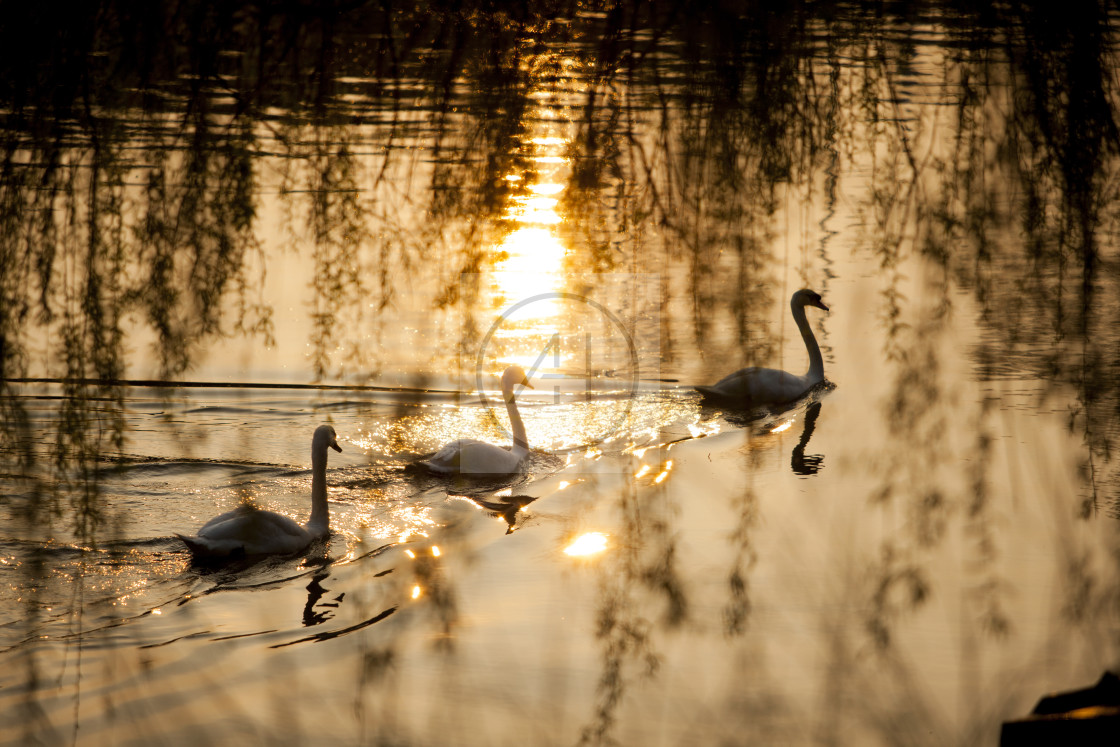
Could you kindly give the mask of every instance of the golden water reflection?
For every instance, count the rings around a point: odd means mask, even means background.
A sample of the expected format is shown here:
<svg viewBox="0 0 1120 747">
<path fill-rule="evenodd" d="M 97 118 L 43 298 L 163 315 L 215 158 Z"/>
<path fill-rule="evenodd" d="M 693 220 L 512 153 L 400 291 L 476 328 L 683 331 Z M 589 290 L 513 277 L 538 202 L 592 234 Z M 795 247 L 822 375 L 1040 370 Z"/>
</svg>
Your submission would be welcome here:
<svg viewBox="0 0 1120 747">
<path fill-rule="evenodd" d="M 603 453 L 632 453 L 640 458 L 646 449 L 681 439 L 709 436 L 721 432 L 720 420 L 701 421 L 702 415 L 687 396 L 670 396 L 652 391 L 633 394 L 623 389 L 600 391 L 590 398 L 580 389 L 566 385 L 562 378 L 543 378 L 534 382 L 535 391 L 524 390 L 516 396 L 520 413 L 525 423 L 530 448 L 555 454 L 592 459 Z M 469 437 L 504 446 L 512 443 L 495 376 L 483 392 L 489 404 L 465 402 L 462 406 L 421 404 L 399 418 L 365 421 L 351 439 L 357 448 L 368 454 L 392 459 L 413 457 L 429 453 L 458 438 Z"/>
<path fill-rule="evenodd" d="M 505 178 L 512 183 L 526 182 L 509 200 L 502 217 L 515 226 L 493 250 L 494 261 L 491 275 L 483 285 L 489 293 L 480 306 L 499 319 L 493 330 L 493 345 L 481 351 L 480 358 L 499 366 L 517 364 L 529 369 L 531 378 L 537 372 L 555 373 L 574 363 L 575 347 L 556 345 L 557 337 L 570 331 L 569 306 L 558 296 L 569 288 L 569 249 L 555 232 L 564 219 L 557 209 L 570 173 L 569 161 L 564 154 L 570 141 L 551 132 L 535 132 L 525 142 L 532 168 L 526 175 L 510 174 Z M 549 110 L 542 106 L 532 117 L 538 129 L 546 126 Z"/>
<path fill-rule="evenodd" d="M 664 423 L 688 417 L 690 431 L 699 432 L 694 413 L 682 411 L 681 403 L 634 397 L 639 368 L 635 353 L 635 325 L 642 321 L 655 345 L 659 344 L 656 301 L 640 315 L 643 302 L 635 300 L 660 289 L 656 276 L 582 273 L 572 266 L 570 249 L 558 233 L 565 220 L 558 208 L 572 172 L 568 152 L 572 141 L 552 130 L 552 111 L 544 105 L 528 119 L 537 130 L 523 142 L 532 168 L 503 177 L 513 188 L 501 218 L 513 227 L 493 248 L 480 276 L 464 275 L 464 285 L 480 289 L 481 297 L 472 300 L 466 318 L 481 310 L 480 330 L 488 330 L 477 348 L 463 351 L 461 390 L 482 394 L 484 408 L 463 407 L 464 402 L 422 405 L 399 418 L 375 420 L 356 443 L 365 451 L 390 456 L 427 453 L 454 439 L 469 436 L 500 445 L 509 445 L 506 416 L 501 403 L 497 377 L 505 366 L 516 363 L 526 369 L 537 391 L 516 393 L 531 447 L 551 451 L 579 450 L 592 445 L 615 444 L 622 450 L 657 441 Z M 627 314 L 614 308 L 622 302 L 630 304 Z"/>
<path fill-rule="evenodd" d="M 600 532 L 587 532 L 577 537 L 564 549 L 564 553 L 570 556 L 577 557 L 584 557 L 600 553 L 606 550 L 608 545 L 608 534 Z"/>
<path fill-rule="evenodd" d="M 369 504 L 364 510 L 359 510 L 357 514 L 357 522 L 370 537 L 380 540 L 388 540 L 405 543 L 416 537 L 427 537 L 429 532 L 439 524 L 432 516 L 430 507 L 399 502 L 387 502 L 378 500 Z"/>
<path fill-rule="evenodd" d="M 586 47 L 594 81 L 586 105 L 569 113 L 571 121 L 585 121 L 577 164 L 588 165 L 584 201 L 589 234 L 601 225 L 626 229 L 609 235 L 635 261 L 665 272 L 667 303 L 677 304 L 664 315 L 667 365 L 682 382 L 688 382 L 698 353 L 707 353 L 706 365 L 724 367 L 726 341 L 757 343 L 761 358 L 780 343 L 764 333 L 763 311 L 773 299 L 766 280 L 787 247 L 787 271 L 827 279 L 830 292 L 859 301 L 835 318 L 826 352 L 843 387 L 813 446 L 842 467 L 808 482 L 791 483 L 775 470 L 791 436 L 752 437 L 743 448 L 733 436 L 711 443 L 717 459 L 687 445 L 674 454 L 676 480 L 651 455 L 642 477 L 664 485 L 655 491 L 605 488 L 593 481 L 555 501 L 548 511 L 569 511 L 568 506 L 587 503 L 630 511 L 611 542 L 637 557 L 635 571 L 616 582 L 571 587 L 572 597 L 531 548 L 553 525 L 542 521 L 533 535 L 486 547 L 450 575 L 463 583 L 462 596 L 479 608 L 499 595 L 518 603 L 519 613 L 462 634 L 458 658 L 429 659 L 413 637 L 428 633 L 427 625 L 377 629 L 347 649 L 330 643 L 299 697 L 318 696 L 302 707 L 337 708 L 366 698 L 390 717 L 379 731 L 376 712 L 331 721 L 353 723 L 357 737 L 318 736 L 344 743 L 363 739 L 436 742 L 456 717 L 488 712 L 487 723 L 510 724 L 494 743 L 564 725 L 556 743 L 574 743 L 589 674 L 602 667 L 600 730 L 585 732 L 585 742 L 766 740 L 784 729 L 804 729 L 807 743 L 827 733 L 836 741 L 979 741 L 1025 687 L 1067 676 L 1054 662 L 1097 660 L 1110 649 L 1098 646 L 1095 658 L 1076 646 L 1109 637 L 1106 610 L 1116 584 L 1102 570 L 1115 547 L 1089 540 L 1107 522 L 1063 523 L 1069 497 L 1083 484 L 1074 476 L 1079 468 L 1092 469 L 1094 499 L 1113 432 L 1117 372 L 1108 365 L 1114 311 L 1106 264 L 1096 252 L 1113 252 L 1114 118 L 1093 122 L 1092 76 L 1084 64 L 1115 56 L 1091 44 L 1068 45 L 1066 23 L 1009 24 L 1007 35 L 983 26 L 966 13 L 955 37 L 928 25 L 913 26 L 917 40 L 946 37 L 933 61 L 928 46 L 883 23 L 898 24 L 897 13 L 840 14 L 841 23 L 808 23 L 797 14 L 774 14 L 764 34 L 742 35 L 750 15 L 705 14 L 700 4 L 683 33 L 669 25 L 630 33 L 624 7 L 602 15 L 616 32 Z M 11 231 L 10 245 L 33 249 L 25 262 L 14 263 L 5 284 L 12 360 L 47 358 L 55 348 L 19 329 L 39 312 L 24 298 L 49 289 L 41 311 L 71 320 L 79 343 L 67 348 L 61 374 L 77 377 L 113 375 L 135 338 L 112 323 L 121 314 L 147 315 L 163 323 L 161 376 L 189 370 L 202 354 L 207 334 L 224 325 L 219 313 L 194 322 L 196 309 L 221 308 L 209 302 L 222 288 L 250 286 L 256 273 L 226 269 L 247 262 L 257 237 L 245 221 L 281 210 L 256 198 L 262 192 L 255 175 L 275 167 L 274 160 L 309 164 L 321 182 L 310 182 L 307 196 L 320 277 L 315 296 L 338 305 L 340 330 L 365 301 L 351 240 L 367 227 L 388 237 L 376 241 L 377 250 L 400 243 L 426 248 L 429 235 L 442 235 L 460 216 L 426 212 L 429 197 L 418 188 L 400 192 L 401 203 L 417 206 L 427 229 L 411 239 L 413 219 L 372 215 L 386 203 L 351 189 L 369 180 L 348 178 L 384 150 L 424 164 L 424 142 L 399 146 L 413 124 L 426 126 L 431 110 L 410 106 L 428 79 L 404 77 L 372 83 L 401 95 L 402 126 L 382 138 L 336 148 L 335 131 L 297 131 L 294 126 L 277 132 L 276 141 L 214 140 L 214 133 L 256 126 L 210 127 L 210 146 L 206 127 L 188 120 L 175 129 L 203 143 L 198 170 L 181 190 L 183 136 L 167 141 L 172 155 L 162 156 L 129 145 L 122 157 L 141 169 L 111 162 L 87 172 L 68 168 L 68 155 L 13 159 L 25 165 L 13 170 L 6 206 L 11 224 L 40 224 L 43 228 Z M 320 658 L 273 659 L 264 667 L 256 644 L 218 644 L 194 634 L 143 653 L 144 669 L 130 670 L 110 645 L 71 634 L 74 644 L 21 644 L 18 654 L 40 658 L 40 670 L 29 666 L 27 685 L 2 683 L 10 702 L 20 701 L 25 688 L 29 741 L 55 727 L 78 734 L 78 695 L 82 708 L 81 733 L 90 734 L 90 713 L 117 710 L 137 735 L 167 719 L 168 711 L 151 693 L 138 693 L 91 678 L 91 669 L 112 670 L 121 680 L 153 685 L 176 695 L 174 707 L 204 715 L 193 725 L 202 734 L 231 724 L 237 730 L 267 734 L 288 727 L 248 720 L 291 705 L 275 677 L 255 677 Z M 504 241 L 484 246 L 491 258 L 478 266 L 503 281 L 481 286 L 491 304 L 471 302 L 485 330 L 494 315 L 532 294 L 583 292 L 571 279 L 587 266 L 572 257 L 591 254 L 565 231 L 566 139 L 549 134 L 525 142 L 532 149 L 525 174 L 511 174 L 507 183 L 518 185 L 493 221 L 503 224 Z M 640 395 L 632 406 L 623 388 L 559 407 L 553 394 L 567 404 L 570 388 L 525 396 L 526 419 L 534 448 L 596 445 L 579 451 L 596 460 L 610 445 L 629 445 L 637 460 L 671 438 L 664 422 L 679 425 L 675 401 Z M 369 437 L 372 451 L 392 442 L 411 453 L 489 428 L 495 441 L 506 440 L 483 407 L 403 407 L 411 414 L 399 424 L 391 415 L 383 438 Z M 525 326 L 500 329 L 502 361 L 536 361 L 543 349 L 554 374 L 591 373 L 567 338 L 551 347 L 567 314 L 562 304 L 526 308 Z M 60 434 L 76 433 L 54 460 L 60 474 L 104 475 L 98 456 L 111 445 L 96 425 L 126 404 L 118 392 L 90 390 L 95 403 L 62 411 Z M 1064 394 L 1023 407 L 1033 414 L 1022 418 L 1004 386 L 1071 386 L 1077 389 L 1069 428 L 1083 427 L 1086 444 L 1065 449 L 1065 434 L 1037 436 L 1054 406 L 1062 416 Z M 480 145 L 442 130 L 435 132 L 437 145 L 466 141 L 461 152 L 449 150 L 447 179 L 431 182 L 468 193 L 472 180 L 462 172 L 502 158 L 508 130 Z M 459 249 L 400 252 L 412 262 L 404 265 L 395 253 L 386 257 L 383 296 L 416 269 L 446 264 L 457 277 Z M 532 701 L 559 703 L 555 708 L 498 711 L 476 669 L 495 671 Z M 105 556 L 106 563 L 129 563 L 140 594 L 140 580 L 180 577 L 157 569 L 181 561 L 168 544 L 145 548 L 137 560 Z M 711 57 L 719 61 L 718 81 L 690 72 L 675 62 L 679 48 L 705 51 L 696 30 L 714 30 Z M 892 314 L 923 310 L 919 259 L 935 263 L 929 298 L 945 303 L 934 322 L 908 328 Z M 555 624 L 551 600 L 597 613 L 600 641 L 590 641 L 576 626 Z M 349 356 L 353 339 L 331 333 L 326 305 L 314 307 L 315 349 Z M 796 476 L 816 475 L 824 457 L 804 452 L 820 407 L 805 414 L 802 440 L 789 457 Z M 118 205 L 134 202 L 111 185 L 147 170 L 152 162 L 147 209 L 139 198 L 139 220 Z M 208 102 L 281 120 L 280 108 L 257 109 L 274 102 L 252 89 Z M 487 91 L 486 64 L 451 69 L 431 82 Z M 273 703 L 275 708 L 242 708 L 224 720 L 207 720 L 204 714 L 223 713 L 224 681 L 246 686 L 239 703 Z M 199 607 L 217 607 L 219 621 L 266 595 L 211 594 Z M 151 492 L 109 496 L 164 507 L 195 498 L 160 485 Z M 979 358 L 980 396 L 970 365 L 950 367 L 938 344 L 956 349 L 965 339 Z M 1002 68 L 1000 49 L 973 49 L 972 35 L 1008 41 L 1009 50 L 1030 64 Z M 429 310 L 423 306 L 407 326 L 387 312 L 382 333 L 391 338 L 399 327 L 420 340 Z M 49 109 L 28 98 L 32 122 L 43 116 L 44 133 L 72 141 L 68 122 L 51 122 Z M 124 273 L 103 273 L 102 267 L 120 267 L 113 253 L 156 239 Z M 489 658 L 511 668 L 458 666 L 500 648 L 479 646 L 480 640 L 506 646 L 515 655 Z M 355 568 L 347 605 L 358 606 L 373 583 L 366 568 Z M 915 114 L 922 90 L 946 99 L 937 120 Z M 1006 598 L 1014 634 L 988 635 L 1001 629 L 988 621 Z M 261 313 L 238 316 L 237 328 L 263 324 L 275 295 L 261 295 Z M 322 149 L 278 147 L 279 159 L 250 160 L 284 144 L 280 138 L 323 143 Z M 54 662 L 85 677 L 82 688 L 63 689 Z M 32 562 L 21 574 L 33 606 L 41 599 Z M 703 713 L 703 718 L 641 718 L 672 702 L 678 714 Z M 537 651 L 555 651 L 558 631 L 568 661 L 558 668 Z M 6 474 L 23 475 L 22 451 L 13 450 L 2 466 Z M 707 700 L 716 705 L 688 700 L 696 682 L 714 683 Z M 500 575 L 486 561 L 522 560 L 518 573 Z M 75 187 L 54 175 L 70 173 L 88 202 L 57 197 Z M 177 282 L 159 281 L 158 268 L 168 263 L 186 271 Z M 930 149 L 916 136 L 933 132 L 957 149 Z M 391 671 L 381 684 L 367 675 L 380 654 Z M 4 420 L 17 447 L 22 433 L 6 399 Z M 274 71 L 269 56 L 289 44 L 261 45 L 261 70 Z M 808 61 L 782 52 L 827 45 L 820 57 Z M 727 636 L 707 636 L 724 602 Z M 145 305 L 114 303 L 115 290 L 153 300 Z M 89 596 L 89 549 L 75 563 Z M 91 617 L 79 601 L 70 623 L 79 630 Z M 150 454 L 146 422 L 136 429 L 140 454 Z M 271 266 L 270 277 L 288 277 L 301 287 L 308 278 Z M 269 421 L 273 414 L 249 409 L 238 421 Z M 255 13 L 243 14 L 241 26 L 266 38 L 268 28 L 253 29 Z M 163 520 L 141 524 L 147 534 L 168 533 Z M 184 625 L 186 635 L 204 632 L 202 615 Z M 352 661 L 362 662 L 361 678 L 341 676 Z M 104 591 L 136 600 L 125 582 Z M 387 28 L 384 48 L 395 52 L 400 38 Z M 684 420 L 685 431 L 698 436 L 707 424 Z M 89 217 L 90 235 L 65 230 Z M 1014 34 L 1039 35 L 1037 43 L 1013 44 Z M 61 102 L 68 87 L 40 86 Z M 843 23 L 861 31 L 854 44 L 844 36 Z M 185 109 L 206 113 L 206 102 L 193 98 Z M 170 618 L 173 596 L 157 586 Z M 819 89 L 815 71 L 837 76 Z M 211 652 L 231 653 L 215 671 L 209 665 L 217 659 Z M 1098 97 L 1114 94 L 1114 85 L 1095 85 Z M 331 81 L 330 69 L 300 80 Z M 793 662 L 769 674 L 767 661 Z M 481 700 L 440 696 L 482 692 Z M 399 531 L 403 512 L 384 522 Z M 57 578 L 60 589 L 72 588 L 70 575 Z M 746 686 L 737 671 L 759 674 Z M 27 521 L 27 536 L 39 537 L 39 527 Z M 430 54 L 422 32 L 414 47 Z M 94 738 L 112 741 L 116 734 L 94 731 Z M 246 458 L 261 459 L 256 447 L 244 449 Z M 77 49 L 73 59 L 101 59 Z M 97 86 L 87 93 L 98 112 Z M 192 219 L 192 205 L 210 206 Z M 32 270 L 53 265 L 57 276 Z M 1000 4 L 997 17 L 1019 4 Z M 484 23 L 471 35 L 487 39 Z M 341 422 L 349 408 L 331 409 Z M 702 510 L 689 502 L 703 492 Z"/>
</svg>

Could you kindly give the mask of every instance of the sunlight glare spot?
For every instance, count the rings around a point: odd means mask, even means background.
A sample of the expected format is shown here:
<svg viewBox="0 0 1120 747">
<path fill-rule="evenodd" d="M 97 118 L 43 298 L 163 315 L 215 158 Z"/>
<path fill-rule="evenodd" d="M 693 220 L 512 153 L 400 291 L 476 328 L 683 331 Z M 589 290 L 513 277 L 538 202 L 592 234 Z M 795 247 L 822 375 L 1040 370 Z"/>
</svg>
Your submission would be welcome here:
<svg viewBox="0 0 1120 747">
<path fill-rule="evenodd" d="M 779 433 L 789 429 L 793 425 L 794 421 L 790 420 L 777 426 L 771 430 L 771 433 Z"/>
<path fill-rule="evenodd" d="M 538 183 L 529 186 L 529 190 L 533 193 L 539 195 L 556 195 L 563 191 L 565 188 L 563 184 L 551 183 Z"/>
<path fill-rule="evenodd" d="M 506 219 L 522 223 L 545 225 L 555 225 L 560 223 L 561 219 L 554 209 L 557 201 L 553 198 L 542 198 L 535 198 L 507 208 L 505 215 Z"/>
<path fill-rule="evenodd" d="M 412 599 L 418 599 L 421 594 L 421 586 L 417 585 L 413 587 L 411 594 Z"/>
<path fill-rule="evenodd" d="M 591 555 L 604 551 L 607 546 L 607 539 L 609 535 L 599 532 L 588 532 L 578 537 L 570 544 L 565 548 L 564 553 L 574 557 Z"/>
<path fill-rule="evenodd" d="M 435 557 L 439 557 L 441 554 L 440 548 L 437 546 L 432 545 L 431 549 L 432 555 Z"/>
<path fill-rule="evenodd" d="M 567 251 L 564 244 L 547 229 L 540 226 L 533 227 L 525 226 L 507 236 L 500 247 L 506 256 L 495 268 L 494 281 L 501 296 L 498 300 L 502 303 L 511 298 L 518 299 L 555 292 L 564 286 L 563 269 Z M 542 300 L 541 302 L 528 305 L 515 312 L 502 315 L 505 321 L 524 323 L 543 319 L 552 322 L 561 311 L 561 306 L 554 300 Z M 559 222 L 559 217 L 552 213 L 546 220 L 551 223 Z M 518 336 L 524 336 L 523 330 Z"/>
<path fill-rule="evenodd" d="M 657 475 L 653 481 L 654 484 L 659 484 L 665 480 L 672 469 L 673 465 L 673 460 L 668 460 L 664 465 L 662 471 Z"/>
<path fill-rule="evenodd" d="M 411 559 L 415 559 L 416 555 L 415 554 L 412 550 L 406 548 L 405 553 L 405 554 L 409 556 Z"/>
<path fill-rule="evenodd" d="M 523 227 L 509 234 L 501 245 L 501 249 L 506 253 L 507 257 L 502 263 L 501 270 L 506 273 L 515 273 L 530 274 L 542 272 L 556 274 L 562 271 L 562 264 L 567 252 L 565 245 L 547 229 L 536 227 Z"/>
<path fill-rule="evenodd" d="M 651 471 L 650 465 L 644 464 L 638 472 L 633 476 L 637 479 L 639 479 Z"/>
<path fill-rule="evenodd" d="M 559 483 L 558 490 L 563 490 L 568 487 L 571 483 L 565 480 Z"/>
</svg>

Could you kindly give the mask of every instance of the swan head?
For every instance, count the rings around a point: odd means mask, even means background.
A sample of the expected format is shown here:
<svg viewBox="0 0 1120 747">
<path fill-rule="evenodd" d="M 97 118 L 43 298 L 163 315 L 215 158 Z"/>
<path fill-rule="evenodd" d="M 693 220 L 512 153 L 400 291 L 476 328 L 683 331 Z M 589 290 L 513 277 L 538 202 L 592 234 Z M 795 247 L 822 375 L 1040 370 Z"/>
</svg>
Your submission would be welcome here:
<svg viewBox="0 0 1120 747">
<path fill-rule="evenodd" d="M 803 289 L 796 292 L 791 299 L 791 307 L 801 307 L 810 306 L 824 310 L 829 312 L 829 307 L 825 305 L 819 293 L 809 289 Z"/>
<path fill-rule="evenodd" d="M 504 391 L 512 391 L 515 386 L 520 384 L 531 389 L 534 388 L 529 381 L 527 375 L 522 367 L 517 365 L 510 365 L 504 372 L 502 378 L 502 386 Z"/>
<path fill-rule="evenodd" d="M 313 439 L 313 450 L 322 449 L 325 453 L 327 446 L 341 453 L 341 449 L 337 442 L 337 438 L 334 428 L 329 425 L 321 425 L 316 430 Z"/>
</svg>

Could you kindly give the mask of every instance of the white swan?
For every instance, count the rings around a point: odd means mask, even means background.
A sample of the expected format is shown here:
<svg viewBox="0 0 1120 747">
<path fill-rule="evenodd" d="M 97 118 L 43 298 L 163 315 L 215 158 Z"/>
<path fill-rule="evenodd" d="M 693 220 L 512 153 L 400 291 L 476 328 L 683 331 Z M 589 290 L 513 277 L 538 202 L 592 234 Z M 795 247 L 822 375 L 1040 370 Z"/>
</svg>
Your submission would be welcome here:
<svg viewBox="0 0 1120 747">
<path fill-rule="evenodd" d="M 513 364 L 505 370 L 502 377 L 502 390 L 513 434 L 513 443 L 511 447 L 503 447 L 469 438 L 459 439 L 446 445 L 421 464 L 438 473 L 490 475 L 516 473 L 529 451 L 525 428 L 514 399 L 514 387 L 519 384 L 532 388 L 523 369 Z"/>
<path fill-rule="evenodd" d="M 316 428 L 312 443 L 312 510 L 308 522 L 303 527 L 286 516 L 257 508 L 247 504 L 213 518 L 200 528 L 196 536 L 179 535 L 195 557 L 201 559 L 214 559 L 241 556 L 296 553 L 308 547 L 314 540 L 328 535 L 329 511 L 327 502 L 326 473 L 328 447 L 340 452 L 334 429 L 329 424 Z"/>
<path fill-rule="evenodd" d="M 787 403 L 800 398 L 810 389 L 824 380 L 822 353 L 806 317 L 805 306 L 811 306 L 828 311 L 819 294 L 811 290 L 803 289 L 793 294 L 790 304 L 793 316 L 805 343 L 809 357 L 809 368 L 806 374 L 798 375 L 776 369 L 753 367 L 741 369 L 725 377 L 714 385 L 694 387 L 703 395 L 704 400 L 721 406 L 746 409 L 764 405 Z"/>
</svg>

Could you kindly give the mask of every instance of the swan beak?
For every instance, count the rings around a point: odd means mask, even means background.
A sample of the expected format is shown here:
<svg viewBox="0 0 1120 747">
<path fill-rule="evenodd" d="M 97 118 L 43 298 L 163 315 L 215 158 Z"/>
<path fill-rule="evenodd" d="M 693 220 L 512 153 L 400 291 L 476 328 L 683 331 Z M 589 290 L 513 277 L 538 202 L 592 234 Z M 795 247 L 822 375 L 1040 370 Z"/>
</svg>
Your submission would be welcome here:
<svg viewBox="0 0 1120 747">
<path fill-rule="evenodd" d="M 535 389 L 532 384 L 531 384 L 527 378 L 526 378 L 521 382 L 520 382 L 522 385 L 527 387 L 531 389 Z"/>
<path fill-rule="evenodd" d="M 337 452 L 341 453 L 342 449 L 340 447 L 337 443 L 338 442 L 332 440 L 329 445 L 332 448 Z"/>
<path fill-rule="evenodd" d="M 822 309 L 826 311 L 830 311 L 829 307 L 822 301 L 817 304 L 817 307 Z"/>
</svg>

